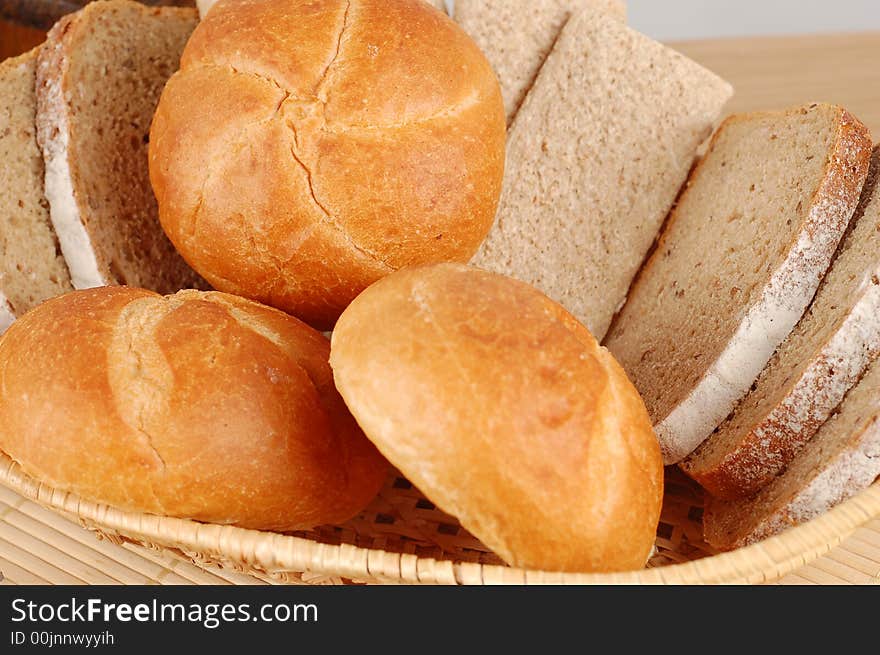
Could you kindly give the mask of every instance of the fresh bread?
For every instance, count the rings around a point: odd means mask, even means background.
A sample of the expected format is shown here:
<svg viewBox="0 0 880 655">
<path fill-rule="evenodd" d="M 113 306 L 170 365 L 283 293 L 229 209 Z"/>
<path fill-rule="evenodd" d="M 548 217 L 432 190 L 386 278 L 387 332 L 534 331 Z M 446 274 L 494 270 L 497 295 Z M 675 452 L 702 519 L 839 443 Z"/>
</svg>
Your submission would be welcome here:
<svg viewBox="0 0 880 655">
<path fill-rule="evenodd" d="M 841 107 L 815 104 L 784 111 L 744 114 L 731 117 L 720 128 L 689 181 L 652 256 L 644 266 L 605 342 L 617 358 L 644 397 L 668 465 L 680 461 L 705 440 L 745 395 L 780 344 L 794 328 L 813 297 L 855 209 L 868 169 L 872 142 L 866 128 Z"/>
<path fill-rule="evenodd" d="M 165 89 L 151 132 L 150 170 L 164 228 L 187 260 L 217 288 L 267 302 L 324 329 L 332 326 L 341 311 L 366 286 L 400 267 L 426 262 L 470 259 L 487 233 L 496 210 L 503 175 L 505 127 L 500 90 L 488 62 L 464 32 L 449 18 L 420 0 L 316 0 L 267 0 L 258 3 L 222 2 L 213 8 L 196 30 L 183 55 L 181 68 Z"/>
<path fill-rule="evenodd" d="M 52 487 L 124 509 L 258 529 L 285 531 L 344 521 L 362 509 L 379 490 L 387 465 L 360 431 L 334 388 L 328 361 L 330 345 L 322 335 L 282 312 L 217 292 L 184 291 L 167 297 L 132 287 L 107 287 L 71 293 L 46 302 L 15 322 L 0 341 L 0 447 L 29 474 Z"/>
<path fill-rule="evenodd" d="M 34 87 L 37 49 L 0 63 L 0 334 L 13 320 L 47 298 L 67 292 L 71 289 L 69 274 L 50 223 L 48 208 L 43 192 L 43 163 L 35 137 L 35 119 L 36 103 Z"/>
<path fill-rule="evenodd" d="M 488 2 L 484 0 L 456 0 L 454 6 L 454 18 L 484 52 L 497 75 L 501 86 L 507 118 L 510 124 L 565 24 L 572 14 L 584 8 L 606 12 L 624 23 L 626 19 L 625 0 L 506 0 L 502 2 Z"/>
<path fill-rule="evenodd" d="M 200 17 L 204 18 L 207 13 L 219 0 L 196 0 L 196 5 L 198 9 Z M 445 0 L 428 0 L 429 4 L 430 4 L 446 14 L 446 5 Z"/>
<path fill-rule="evenodd" d="M 196 0 L 196 4 L 199 14 L 200 18 L 204 18 L 208 11 L 216 4 L 218 0 Z"/>
<path fill-rule="evenodd" d="M 567 308 L 601 341 L 687 175 L 698 147 L 709 134 L 731 92 L 730 86 L 705 69 L 604 14 L 586 10 L 569 20 L 541 71 L 512 128 L 508 151 L 508 172 L 495 226 L 472 263 L 482 268 L 506 274 L 532 284 Z"/>
<path fill-rule="evenodd" d="M 839 405 L 847 391 L 856 383 L 872 360 L 880 354 L 880 165 L 879 148 L 874 150 L 871 168 L 855 217 L 829 273 L 822 283 L 809 311 L 774 355 L 751 392 L 744 398 L 731 417 L 681 465 L 683 469 L 716 497 L 729 499 L 751 495 L 770 482 L 811 438 Z"/>
<path fill-rule="evenodd" d="M 658 446 L 641 399 L 616 362 L 570 314 L 535 289 L 514 280 L 461 265 L 443 264 L 402 270 L 369 287 L 343 313 L 332 336 L 331 363 L 339 392 L 370 439 L 435 505 L 458 518 L 464 526 L 512 566 L 575 571 L 625 570 L 643 567 L 653 546 L 662 498 L 663 472 Z"/>
<path fill-rule="evenodd" d="M 0 335 L 15 321 L 16 317 L 12 310 L 12 308 L 7 299 L 5 297 L 0 299 Z"/>
<path fill-rule="evenodd" d="M 82 10 L 64 17 L 50 32 L 40 52 L 37 73 L 37 135 L 46 165 L 45 186 L 53 223 L 76 289 L 111 284 L 127 284 L 167 292 L 198 284 L 198 280 L 162 232 L 148 177 L 147 151 L 150 122 L 164 84 L 177 67 L 181 51 L 196 22 L 195 9 L 151 8 L 126 0 L 93 1 Z"/>
<path fill-rule="evenodd" d="M 838 413 L 821 428 L 813 440 L 804 447 L 783 474 L 751 498 L 736 500 L 709 500 L 704 515 L 704 530 L 706 541 L 716 548 L 730 550 L 756 542 L 816 517 L 867 487 L 880 475 L 880 364 L 875 361 L 861 381 L 848 394 Z"/>
</svg>

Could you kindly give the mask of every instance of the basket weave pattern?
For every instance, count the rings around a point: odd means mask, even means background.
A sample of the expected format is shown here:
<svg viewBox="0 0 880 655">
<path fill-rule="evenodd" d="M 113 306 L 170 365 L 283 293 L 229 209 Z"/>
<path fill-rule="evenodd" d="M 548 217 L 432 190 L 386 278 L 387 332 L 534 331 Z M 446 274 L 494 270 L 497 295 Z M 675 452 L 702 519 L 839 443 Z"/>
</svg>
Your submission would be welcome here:
<svg viewBox="0 0 880 655">
<path fill-rule="evenodd" d="M 161 550 L 171 550 L 199 564 L 218 565 L 238 571 L 267 575 L 281 582 L 304 584 L 375 583 L 514 584 L 575 583 L 585 584 L 758 583 L 776 579 L 830 550 L 862 524 L 880 514 L 880 482 L 814 521 L 756 545 L 718 556 L 702 539 L 702 494 L 697 486 L 672 468 L 667 473 L 665 500 L 653 556 L 644 571 L 610 574 L 569 574 L 522 570 L 508 567 L 453 518 L 439 510 L 402 476 L 394 473 L 373 503 L 355 518 L 340 526 L 326 526 L 290 535 L 277 534 L 118 510 L 43 485 L 27 475 L 8 457 L 0 453 L 0 482 L 51 509 L 73 516 L 100 537 L 118 543 L 126 541 Z"/>
</svg>

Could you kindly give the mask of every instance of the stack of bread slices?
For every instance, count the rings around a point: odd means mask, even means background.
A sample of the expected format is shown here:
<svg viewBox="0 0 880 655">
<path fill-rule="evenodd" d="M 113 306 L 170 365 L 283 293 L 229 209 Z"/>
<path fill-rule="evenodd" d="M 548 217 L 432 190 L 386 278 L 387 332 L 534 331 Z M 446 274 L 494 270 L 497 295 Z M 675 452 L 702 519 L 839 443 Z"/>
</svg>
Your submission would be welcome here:
<svg viewBox="0 0 880 655">
<path fill-rule="evenodd" d="M 194 8 L 148 8 L 135 2 L 119 0 L 92 4 L 58 22 L 43 45 L 19 57 L 0 63 L 0 314 L 0 330 L 41 301 L 74 288 L 87 288 L 111 284 L 128 284 L 166 292 L 204 284 L 176 252 L 161 229 L 147 170 L 148 135 L 152 117 L 167 78 L 177 69 L 180 54 L 198 19 Z"/>
<path fill-rule="evenodd" d="M 880 192 L 876 192 L 878 152 L 868 175 L 872 141 L 867 129 L 843 108 L 817 102 L 785 110 L 731 116 L 717 129 L 698 165 L 691 171 L 699 147 L 730 96 L 730 88 L 711 73 L 625 26 L 625 4 L 614 0 L 510 2 L 501 10 L 478 0 L 456 0 L 453 14 L 486 52 L 500 77 L 510 128 L 505 186 L 495 226 L 473 263 L 533 283 L 576 315 L 620 362 L 646 401 L 667 465 L 678 464 L 711 494 L 704 520 L 707 540 L 722 550 L 744 545 L 814 516 L 867 486 L 880 474 L 880 389 L 871 365 L 880 350 Z"/>
<path fill-rule="evenodd" d="M 484 51 L 500 80 L 509 129 L 506 177 L 495 224 L 472 264 L 530 283 L 567 308 L 618 359 L 646 402 L 667 465 L 677 464 L 710 493 L 704 528 L 709 542 L 721 549 L 737 547 L 808 519 L 870 484 L 880 473 L 880 283 L 880 157 L 866 128 L 844 108 L 818 102 L 784 110 L 732 116 L 717 127 L 733 88 L 710 71 L 628 27 L 623 0 L 455 0 L 452 15 Z M 149 9 L 128 0 L 96 3 L 57 24 L 39 49 L 0 65 L 0 329 L 41 301 L 70 289 L 119 283 L 166 292 L 204 284 L 174 250 L 162 231 L 147 174 L 147 140 L 154 109 L 197 19 L 194 9 Z M 214 2 L 198 0 L 203 16 Z"/>
</svg>

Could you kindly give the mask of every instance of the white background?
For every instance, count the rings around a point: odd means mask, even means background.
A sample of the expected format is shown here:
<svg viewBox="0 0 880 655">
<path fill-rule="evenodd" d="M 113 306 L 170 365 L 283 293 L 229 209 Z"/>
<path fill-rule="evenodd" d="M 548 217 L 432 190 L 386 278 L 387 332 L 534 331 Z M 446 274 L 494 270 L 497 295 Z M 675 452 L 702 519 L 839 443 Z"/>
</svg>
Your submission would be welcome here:
<svg viewBox="0 0 880 655">
<path fill-rule="evenodd" d="M 880 30 L 880 0 L 628 0 L 629 23 L 635 28 L 659 40 L 677 40 L 731 36 L 764 35 Z"/>
<path fill-rule="evenodd" d="M 880 30 L 880 0 L 628 0 L 629 22 L 633 27 L 659 40 L 683 40 L 707 38 L 760 35 L 799 34 Z M 504 3 L 510 0 L 484 0 L 488 2 Z M 452 5 L 454 0 L 446 0 L 447 5 Z"/>
</svg>

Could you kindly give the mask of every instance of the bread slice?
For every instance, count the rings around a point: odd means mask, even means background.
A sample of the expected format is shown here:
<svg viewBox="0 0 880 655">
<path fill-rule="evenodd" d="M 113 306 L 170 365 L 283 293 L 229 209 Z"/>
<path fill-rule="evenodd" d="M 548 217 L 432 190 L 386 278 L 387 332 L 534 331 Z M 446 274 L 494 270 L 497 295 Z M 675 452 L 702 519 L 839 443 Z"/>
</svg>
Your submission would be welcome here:
<svg viewBox="0 0 880 655">
<path fill-rule="evenodd" d="M 195 4 L 198 10 L 199 16 L 202 19 L 212 7 L 217 4 L 218 0 L 195 0 Z M 430 0 L 431 4 L 446 12 L 444 0 Z"/>
<path fill-rule="evenodd" d="M 867 174 L 872 142 L 866 128 L 842 108 L 823 103 L 783 111 L 743 114 L 729 118 L 718 131 L 684 191 L 654 252 L 643 268 L 605 343 L 622 364 L 646 400 L 667 464 L 678 462 L 693 451 L 727 416 L 752 385 L 780 343 L 789 335 L 811 301 L 856 207 Z"/>
<path fill-rule="evenodd" d="M 50 222 L 47 202 L 43 193 L 43 161 L 36 141 L 35 128 L 36 99 L 34 90 L 37 49 L 0 63 L 0 334 L 16 318 L 44 300 L 71 290 L 70 278 Z"/>
<path fill-rule="evenodd" d="M 695 63 L 600 12 L 584 11 L 569 20 L 521 109 L 509 135 L 505 183 L 495 224 L 473 264 L 530 283 L 567 308 L 601 341 L 689 171 L 697 148 L 709 134 L 732 90 L 728 84 Z"/>
<path fill-rule="evenodd" d="M 585 8 L 607 12 L 622 22 L 626 22 L 626 6 L 624 0 L 506 0 L 502 2 L 488 2 L 484 0 L 454 0 L 454 18 L 473 39 L 485 54 L 499 79 L 509 125 L 536 78 L 541 67 L 551 50 L 561 30 L 573 13 Z"/>
<path fill-rule="evenodd" d="M 838 413 L 821 428 L 814 438 L 796 457 L 786 471 L 754 496 L 743 500 L 726 500 L 710 499 L 704 513 L 704 535 L 709 544 L 719 549 L 729 550 L 750 544 L 812 519 L 867 487 L 880 475 L 880 362 L 875 361 L 863 378 L 847 395 Z"/>
<path fill-rule="evenodd" d="M 850 229 L 827 276 L 822 283 L 809 311 L 773 356 L 751 392 L 743 400 L 732 415 L 680 466 L 715 497 L 728 499 L 749 496 L 770 482 L 814 435 L 880 352 L 880 163 L 880 147 L 873 154 L 870 172 Z"/>
<path fill-rule="evenodd" d="M 196 4 L 199 14 L 199 18 L 204 18 L 208 11 L 216 4 L 217 0 L 196 0 Z"/>
<path fill-rule="evenodd" d="M 45 187 L 53 223 L 76 289 L 118 283 L 148 288 L 164 293 L 195 285 L 199 280 L 174 249 L 159 225 L 157 205 L 149 182 L 147 157 L 149 126 L 165 82 L 178 67 L 180 54 L 198 18 L 195 9 L 173 8 L 151 8 L 126 0 L 93 2 L 80 11 L 65 17 L 51 30 L 39 56 L 37 72 L 37 135 L 46 166 Z"/>
</svg>

